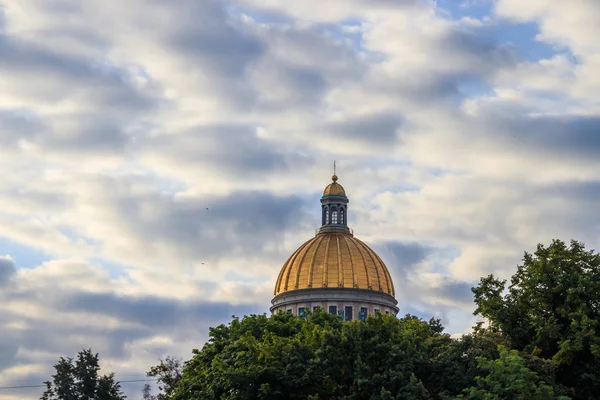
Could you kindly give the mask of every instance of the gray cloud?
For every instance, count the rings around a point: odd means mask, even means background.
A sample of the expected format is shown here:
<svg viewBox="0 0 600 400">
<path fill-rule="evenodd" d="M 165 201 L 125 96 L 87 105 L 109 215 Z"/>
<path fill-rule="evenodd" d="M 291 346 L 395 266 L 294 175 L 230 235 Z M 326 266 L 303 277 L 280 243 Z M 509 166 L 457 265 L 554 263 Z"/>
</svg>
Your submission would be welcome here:
<svg viewBox="0 0 600 400">
<path fill-rule="evenodd" d="M 5 146 L 15 147 L 21 139 L 30 140 L 35 137 L 45 129 L 41 122 L 33 113 L 22 110 L 16 110 L 0 109 L 0 143 Z"/>
<path fill-rule="evenodd" d="M 284 232 L 302 221 L 306 217 L 301 199 L 293 195 L 278 195 L 267 192 L 253 191 L 238 191 L 225 196 L 206 196 L 202 198 L 197 197 L 177 200 L 154 192 L 133 194 L 130 186 L 126 181 L 106 180 L 95 189 L 100 197 L 83 198 L 79 201 L 87 202 L 106 211 L 109 220 L 96 222 L 104 224 L 108 223 L 118 228 L 122 235 L 129 236 L 137 248 L 122 249 L 133 256 L 143 249 L 147 257 L 154 253 L 160 259 L 174 257 L 199 261 L 225 256 L 268 254 L 268 248 L 278 242 L 278 234 Z M 110 238 L 96 238 L 103 241 L 104 245 L 111 246 Z M 94 237 L 94 232 L 90 231 L 87 235 Z"/>
<path fill-rule="evenodd" d="M 411 270 L 415 266 L 425 259 L 429 255 L 433 253 L 434 248 L 414 242 L 413 243 L 397 242 L 389 242 L 382 245 L 392 254 L 392 262 L 393 268 L 399 271 Z"/>
<path fill-rule="evenodd" d="M 5 326 L 0 342 L 0 373 L 13 365 L 47 364 L 46 374 L 33 373 L 19 374 L 18 380 L 4 378 L 3 382 L 18 384 L 38 384 L 50 377 L 52 365 L 62 356 L 74 356 L 78 350 L 90 347 L 100 353 L 102 365 L 108 362 L 115 363 L 145 356 L 146 361 L 129 370 L 130 375 L 140 376 L 161 357 L 166 355 L 187 356 L 193 347 L 201 347 L 209 328 L 228 321 L 231 315 L 242 315 L 266 312 L 266 305 L 248 304 L 233 305 L 225 302 L 213 302 L 202 299 L 181 300 L 150 295 L 135 296 L 103 291 L 88 292 L 77 289 L 42 287 L 33 291 L 27 289 L 27 281 L 35 280 L 35 274 L 26 281 L 17 280 L 7 298 L 3 299 L 3 304 L 15 310 L 13 304 L 26 302 L 31 306 L 38 305 L 44 312 L 37 315 L 22 314 L 17 311 L 0 310 L 0 318 Z M 117 379 L 128 379 L 125 371 L 117 369 Z M 180 347 L 177 343 L 191 341 L 195 344 Z M 161 338 L 169 338 L 176 343 L 161 342 Z M 98 319 L 108 322 L 98 324 Z"/>
<path fill-rule="evenodd" d="M 441 285 L 434 288 L 424 286 L 416 282 L 408 282 L 403 286 L 406 291 L 396 295 L 399 301 L 400 315 L 411 314 L 427 320 L 432 317 L 439 318 L 449 333 L 455 333 L 462 332 L 473 325 L 473 318 L 468 309 L 474 309 L 472 293 L 470 289 L 474 284 L 448 280 Z"/>
<path fill-rule="evenodd" d="M 11 258 L 5 257 L 0 256 L 0 287 L 8 283 L 10 279 L 14 276 L 16 272 L 16 268 L 14 262 Z"/>
<path fill-rule="evenodd" d="M 124 359 L 132 356 L 126 345 L 137 340 L 151 337 L 160 331 L 156 330 L 152 331 L 147 327 L 108 327 L 101 329 L 97 327 L 73 326 L 64 326 L 55 322 L 36 320 L 30 320 L 20 317 L 18 321 L 28 323 L 28 328 L 15 330 L 7 329 L 5 340 L 12 345 L 25 348 L 29 351 L 49 352 L 66 355 L 82 348 L 92 346 L 102 353 L 104 357 L 108 357 L 116 359 Z M 121 321 L 125 324 L 129 322 L 126 320 Z M 17 358 L 13 355 L 13 361 Z"/>
<path fill-rule="evenodd" d="M 385 113 L 356 117 L 343 121 L 330 123 L 325 129 L 331 131 L 334 135 L 344 140 L 355 140 L 362 141 L 366 143 L 376 143 L 391 146 L 395 145 L 398 140 L 398 131 L 402 126 L 403 122 L 403 118 L 397 114 Z"/>
<path fill-rule="evenodd" d="M 326 28 L 315 25 L 302 26 L 273 24 L 270 28 L 259 31 L 265 44 L 266 52 L 260 63 L 252 67 L 252 82 L 260 94 L 257 104 L 259 110 L 266 113 L 276 113 L 287 112 L 292 108 L 299 110 L 317 110 L 321 108 L 324 98 L 330 89 L 345 82 L 361 81 L 366 70 L 366 66 L 348 42 L 336 40 Z"/>
<path fill-rule="evenodd" d="M 453 250 L 415 242 L 390 241 L 373 246 L 384 260 L 394 281 L 396 296 L 402 315 L 409 313 L 427 319 L 432 317 L 441 318 L 444 325 L 448 326 L 452 329 L 465 330 L 464 323 L 471 323 L 471 318 L 461 318 L 462 309 L 468 309 L 473 306 L 471 288 L 473 286 L 472 282 L 463 281 L 432 271 L 438 269 L 452 258 Z"/>
<path fill-rule="evenodd" d="M 272 81 L 277 81 L 278 88 L 266 88 L 265 92 L 269 93 L 272 89 L 275 93 L 279 92 L 279 96 L 275 96 L 273 100 L 261 100 L 258 105 L 263 109 L 269 112 L 283 112 L 290 107 L 308 107 L 312 109 L 318 108 L 322 101 L 322 97 L 325 93 L 328 86 L 322 71 L 304 66 L 299 66 L 282 62 L 277 65 L 273 65 L 270 70 L 259 72 L 268 74 L 261 79 Z"/>
<path fill-rule="evenodd" d="M 376 7 L 395 8 L 400 8 L 410 6 L 414 6 L 422 4 L 421 0 L 376 0 L 372 1 L 368 0 L 359 0 L 359 2 L 368 7 L 372 6 Z"/>
<path fill-rule="evenodd" d="M 105 154 L 122 156 L 132 140 L 131 127 L 137 125 L 143 117 L 156 108 L 158 101 L 151 84 L 144 89 L 136 87 L 134 73 L 108 64 L 105 60 L 84 56 L 64 53 L 22 40 L 17 37 L 0 36 L 0 74 L 11 77 L 11 81 L 6 81 L 4 95 L 18 99 L 13 109 L 7 108 L 0 112 L 0 142 L 20 152 L 23 139 L 39 150 L 40 160 L 67 153 L 74 159 L 79 160 L 84 153 L 95 158 Z M 49 113 L 38 108 L 58 107 L 70 104 L 63 112 Z M 71 159 L 59 158 L 61 162 L 67 162 Z"/>
<path fill-rule="evenodd" d="M 0 372 L 8 367 L 12 366 L 14 364 L 18 349 L 19 346 L 17 342 L 8 338 L 4 336 L 0 338 Z"/>
<path fill-rule="evenodd" d="M 544 194 L 551 195 L 558 195 L 580 204 L 583 206 L 591 204 L 595 205 L 600 197 L 600 181 L 585 181 L 581 182 L 569 181 L 567 182 L 561 182 L 545 186 L 543 190 Z"/>
<path fill-rule="evenodd" d="M 495 120 L 496 131 L 504 131 L 507 136 L 513 133 L 514 147 L 525 147 L 536 152 L 546 152 L 550 155 L 561 157 L 576 158 L 584 157 L 590 159 L 597 159 L 597 155 L 600 150 L 600 138 L 598 134 L 600 123 L 600 117 L 564 117 L 543 116 L 539 117 L 505 118 Z"/>
<path fill-rule="evenodd" d="M 202 204 L 196 203 L 162 209 L 166 214 L 160 224 L 145 231 L 157 233 L 162 232 L 164 238 L 168 238 L 179 246 L 190 249 L 195 248 L 194 252 L 199 256 L 203 253 L 213 256 L 218 253 L 222 254 L 231 252 L 249 254 L 264 251 L 269 241 L 273 239 L 273 232 L 283 232 L 303 218 L 300 200 L 294 196 L 288 196 L 278 197 L 268 193 L 234 192 L 226 198 L 216 198 L 208 199 L 207 204 L 210 210 L 205 210 Z M 227 236 L 218 235 L 215 237 L 209 232 L 213 232 L 221 227 L 223 233 L 227 232 Z M 228 236 L 229 240 L 222 240 Z"/>
<path fill-rule="evenodd" d="M 440 41 L 442 51 L 439 55 L 442 59 L 445 55 L 446 51 L 454 56 L 465 56 L 478 61 L 478 65 L 473 66 L 472 71 L 480 71 L 484 68 L 491 70 L 495 70 L 504 69 L 508 67 L 515 67 L 522 58 L 518 54 L 515 48 L 506 44 L 499 44 L 493 41 L 489 36 L 480 34 L 477 30 L 473 31 L 462 29 L 455 29 L 448 32 L 447 36 Z"/>
<path fill-rule="evenodd" d="M 268 142 L 257 137 L 254 127 L 246 125 L 224 125 L 201 126 L 193 128 L 179 134 L 162 135 L 150 140 L 143 145 L 142 152 L 180 166 L 216 167 L 227 172 L 244 175 L 266 173 L 285 166 L 284 154 Z"/>
<path fill-rule="evenodd" d="M 386 95 L 393 101 L 421 109 L 425 108 L 433 110 L 437 107 L 452 108 L 460 107 L 464 100 L 489 90 L 493 78 L 501 71 L 507 73 L 516 67 L 523 59 L 513 46 L 498 42 L 490 37 L 485 28 L 465 28 L 456 24 L 439 27 L 439 35 L 432 35 L 426 32 L 420 32 L 404 46 L 400 46 L 397 54 L 391 49 L 385 46 L 383 50 L 392 50 L 389 54 L 379 48 L 380 43 L 370 40 L 366 43 L 367 49 L 381 53 L 382 65 L 390 65 L 380 69 L 376 63 L 372 69 L 378 73 L 372 75 L 361 87 L 361 91 L 375 96 Z M 388 26 L 383 32 L 376 29 L 370 35 L 376 35 L 385 43 L 383 34 L 393 35 L 410 34 L 408 30 L 401 29 L 395 30 Z M 475 89 L 475 93 L 462 91 L 465 86 Z M 410 119 L 410 113 L 406 116 Z"/>
<path fill-rule="evenodd" d="M 20 338 L 13 334 L 14 330 L 10 328 L 10 324 L 23 319 L 23 316 L 4 310 L 0 310 L 0 320 L 2 321 L 3 329 L 3 333 L 0 337 L 0 373 L 5 369 L 14 365 L 17 359 L 17 352 L 22 343 Z M 8 297 L 1 286 L 1 277 L 0 279 L 0 297 L 5 305 L 7 302 L 7 297 Z M 2 270 L 1 265 L 2 259 L 0 259 L 0 271 Z"/>
<path fill-rule="evenodd" d="M 138 323 L 148 327 L 165 331 L 172 331 L 186 327 L 189 328 L 201 321 L 203 326 L 216 323 L 231 315 L 243 316 L 251 313 L 264 312 L 266 307 L 262 305 L 241 305 L 235 306 L 224 302 L 214 303 L 200 300 L 192 301 L 184 301 L 148 296 L 137 298 L 116 295 L 111 293 L 78 293 L 63 300 L 60 304 L 62 309 L 112 316 L 124 321 Z"/>
<path fill-rule="evenodd" d="M 247 73 L 249 68 L 263 57 L 266 50 L 263 42 L 255 33 L 253 27 L 230 13 L 228 9 L 228 3 L 215 0 L 200 1 L 182 0 L 174 7 L 167 3 L 153 2 L 149 5 L 142 2 L 137 6 L 148 8 L 148 12 L 140 13 L 133 8 L 127 23 L 146 33 L 150 51 L 154 50 L 169 58 L 169 64 L 177 70 L 178 77 L 166 76 L 160 65 L 147 65 L 149 72 L 164 80 L 165 87 L 176 90 L 183 96 L 176 100 L 189 101 L 201 93 L 199 97 L 208 96 L 217 101 L 221 110 L 243 112 L 251 109 L 258 95 L 256 89 L 247 84 L 248 78 Z M 138 53 L 138 42 L 131 42 L 132 50 L 141 57 L 158 62 L 151 54 Z"/>
<path fill-rule="evenodd" d="M 308 0 L 305 4 L 290 7 L 276 2 L 266 2 L 262 0 L 234 0 L 234 2 L 244 6 L 250 5 L 263 13 L 270 13 L 276 15 L 279 19 L 283 15 L 291 19 L 312 20 L 323 22 L 338 22 L 350 18 L 363 16 L 365 12 L 374 10 L 383 11 L 396 11 L 412 7 L 424 5 L 422 0 L 355 0 L 333 1 L 329 2 L 325 8 L 321 2 Z M 313 13 L 319 6 L 321 8 L 319 13 Z"/>
<path fill-rule="evenodd" d="M 36 101 L 63 101 L 67 99 L 86 101 L 105 108 L 113 114 L 149 111 L 154 108 L 156 101 L 151 93 L 144 93 L 134 86 L 132 73 L 110 64 L 107 60 L 75 55 L 67 54 L 10 36 L 0 36 L 0 71 L 7 76 L 23 79 L 19 95 L 28 95 Z"/>
<path fill-rule="evenodd" d="M 435 290 L 442 296 L 463 303 L 472 304 L 473 298 L 472 294 L 471 289 L 474 285 L 473 283 L 465 282 L 458 282 L 449 280 L 440 287 Z"/>
<path fill-rule="evenodd" d="M 239 29 L 231 23 L 226 11 L 226 4 L 220 1 L 210 0 L 200 3 L 193 1 L 187 0 L 179 3 L 179 7 L 175 8 L 173 12 L 178 18 L 178 28 L 168 33 L 167 44 L 202 69 L 206 68 L 211 75 L 216 76 L 223 75 L 231 79 L 242 78 L 249 64 L 257 60 L 265 51 L 263 43 L 255 37 Z"/>
<path fill-rule="evenodd" d="M 111 153 L 122 154 L 131 145 L 133 138 L 125 132 L 126 125 L 115 121 L 105 120 L 100 119 L 98 115 L 81 115 L 76 117 L 71 117 L 70 120 L 64 130 L 59 127 L 54 134 L 46 136 L 40 140 L 40 144 L 46 148 L 53 149 L 60 152 L 81 152 L 97 154 L 100 153 Z"/>
</svg>

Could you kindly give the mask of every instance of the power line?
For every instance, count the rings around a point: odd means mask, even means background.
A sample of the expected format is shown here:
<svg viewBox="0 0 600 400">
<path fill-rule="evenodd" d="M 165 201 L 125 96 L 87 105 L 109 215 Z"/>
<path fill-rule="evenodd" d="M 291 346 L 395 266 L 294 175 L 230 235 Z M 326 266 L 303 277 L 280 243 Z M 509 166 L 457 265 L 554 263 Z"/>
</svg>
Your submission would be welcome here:
<svg viewBox="0 0 600 400">
<path fill-rule="evenodd" d="M 30 385 L 8 386 L 0 386 L 0 390 L 7 389 L 15 389 L 32 388 L 36 388 L 45 387 L 47 386 L 43 384 L 41 385 Z M 144 382 L 156 381 L 158 379 L 156 378 L 154 379 L 145 379 L 129 380 L 117 381 L 116 383 L 120 384 L 123 383 Z"/>
<path fill-rule="evenodd" d="M 120 374 L 118 375 L 124 378 L 121 382 L 131 380 L 144 379 L 148 379 L 148 376 L 144 374 L 140 373 L 136 374 Z M 17 380 L 4 381 L 0 382 L 0 387 L 7 386 L 15 386 L 20 385 L 29 386 L 28 384 L 22 383 L 24 379 L 15 379 Z"/>
</svg>

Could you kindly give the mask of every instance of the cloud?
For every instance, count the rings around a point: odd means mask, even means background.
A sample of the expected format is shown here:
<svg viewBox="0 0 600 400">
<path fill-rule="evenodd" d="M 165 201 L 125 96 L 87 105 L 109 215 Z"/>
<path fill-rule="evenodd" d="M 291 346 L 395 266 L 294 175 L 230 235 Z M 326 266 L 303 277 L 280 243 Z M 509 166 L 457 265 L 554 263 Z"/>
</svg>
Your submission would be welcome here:
<svg viewBox="0 0 600 400">
<path fill-rule="evenodd" d="M 214 174 L 225 174 L 224 178 L 240 173 L 253 173 L 257 176 L 278 169 L 286 167 L 286 160 L 281 151 L 272 144 L 258 137 L 255 128 L 249 125 L 210 125 L 190 128 L 188 131 L 159 136 L 148 141 L 141 150 L 147 163 L 160 162 L 165 169 L 169 169 L 179 176 L 194 171 L 196 179 L 199 174 L 210 171 Z M 174 167 L 179 170 L 173 171 Z"/>
<path fill-rule="evenodd" d="M 91 347 L 100 354 L 103 366 L 119 373 L 121 380 L 128 374 L 142 377 L 146 369 L 167 355 L 188 357 L 192 348 L 201 346 L 207 335 L 208 328 L 227 321 L 233 313 L 239 316 L 267 311 L 266 305 L 249 302 L 236 305 L 227 302 L 210 300 L 210 294 L 218 289 L 218 283 L 207 281 L 205 297 L 190 292 L 184 301 L 175 294 L 133 293 L 130 288 L 138 283 L 135 274 L 123 277 L 111 277 L 100 267 L 70 260 L 55 260 L 31 269 L 15 271 L 10 288 L 4 289 L 0 313 L 4 325 L 4 334 L 0 342 L 2 353 L 0 360 L 0 377 L 3 382 L 39 383 L 50 376 L 52 365 L 62 356 L 74 356 L 79 349 Z M 132 359 L 146 361 L 140 366 L 137 361 L 130 365 Z M 240 286 L 240 292 L 248 290 Z"/>
<path fill-rule="evenodd" d="M 230 23 L 230 18 L 222 2 L 211 0 L 201 4 L 190 0 L 180 2 L 177 8 L 162 6 L 160 11 L 165 11 L 169 16 L 177 18 L 180 24 L 176 29 L 169 29 L 164 25 L 169 34 L 165 35 L 167 47 L 196 63 L 200 69 L 205 69 L 207 74 L 213 76 L 221 76 L 233 79 L 243 77 L 247 66 L 260 57 L 264 50 L 261 42 L 251 35 L 246 34 L 235 25 Z"/>
<path fill-rule="evenodd" d="M 5 286 L 14 275 L 16 271 L 15 265 L 13 260 L 9 257 L 5 256 L 0 256 L 0 286 Z"/>
<path fill-rule="evenodd" d="M 350 141 L 355 140 L 363 141 L 367 144 L 374 143 L 379 143 L 383 145 L 392 146 L 396 144 L 399 136 L 397 130 L 401 128 L 402 120 L 398 115 L 390 114 L 376 114 L 362 117 L 339 121 L 332 121 L 327 127 L 333 134 L 337 138 Z M 370 132 L 368 136 L 364 133 Z"/>
<path fill-rule="evenodd" d="M 86 293 L 77 293 L 60 303 L 60 308 L 73 311 L 77 311 L 114 317 L 118 319 L 152 328 L 165 329 L 171 331 L 194 326 L 200 318 L 204 324 L 212 324 L 222 321 L 224 316 L 236 315 L 241 316 L 263 311 L 264 305 L 253 305 L 233 306 L 227 303 L 215 303 L 197 300 L 187 302 L 150 296 L 136 298 L 129 296 L 119 296 L 107 293 L 98 294 Z"/>
<path fill-rule="evenodd" d="M 8 4 L 0 10 L 0 155 L 0 235 L 7 240 L 0 259 L 0 318 L 6 322 L 6 333 L 0 341 L 0 382 L 47 378 L 57 357 L 73 355 L 83 346 L 99 351 L 108 370 L 137 375 L 166 353 L 189 358 L 191 348 L 202 346 L 209 326 L 227 321 L 231 314 L 267 311 L 276 274 L 288 256 L 319 227 L 321 190 L 329 181 L 332 160 L 337 160 L 339 178 L 350 198 L 349 221 L 357 236 L 377 250 L 392 273 L 401 310 L 442 318 L 453 333 L 466 331 L 473 322 L 470 287 L 483 275 L 511 276 L 524 251 L 555 238 L 584 240 L 591 248 L 598 247 L 596 127 L 600 116 L 596 2 L 575 1 L 567 9 L 560 3 L 497 1 L 490 15 L 474 14 L 475 8 L 444 9 L 439 2 L 404 0 L 300 2 L 265 0 L 149 2 L 90 1 L 85 4 L 24 0 Z M 45 262 L 23 269 L 11 260 L 27 259 L 23 244 L 44 254 Z M 130 397 L 139 397 L 139 388 L 131 388 Z M 531 50 L 543 44 L 543 53 Z"/>
<path fill-rule="evenodd" d="M 15 340 L 11 338 L 3 337 L 0 341 L 0 354 L 3 354 L 0 358 L 0 372 L 13 364 L 15 360 L 19 346 Z"/>
<path fill-rule="evenodd" d="M 393 256 L 395 259 L 394 265 L 400 268 L 409 270 L 413 268 L 427 257 L 434 249 L 431 248 L 418 243 L 389 242 L 384 245 Z"/>
<path fill-rule="evenodd" d="M 495 11 L 498 15 L 520 21 L 534 21 L 539 23 L 540 32 L 537 38 L 540 40 L 566 46 L 572 49 L 579 55 L 584 55 L 591 50 L 597 51 L 600 49 L 595 38 L 600 31 L 598 23 L 600 7 L 596 2 L 588 0 L 581 0 L 574 2 L 567 12 L 560 8 L 560 3 L 555 0 L 549 3 L 540 0 L 530 1 L 525 7 L 514 0 L 503 0 L 496 3 Z"/>
<path fill-rule="evenodd" d="M 336 0 L 329 2 L 325 5 L 313 0 L 309 0 L 300 4 L 289 5 L 285 6 L 274 0 L 242 0 L 237 2 L 241 5 L 250 5 L 260 10 L 283 13 L 294 19 L 325 22 L 341 21 L 350 18 L 363 15 L 366 13 L 398 11 L 418 6 L 424 3 L 419 0 L 376 0 L 372 1 L 360 0 L 352 0 L 348 1 Z M 319 8 L 319 13 L 314 12 L 315 8 Z"/>
<path fill-rule="evenodd" d="M 296 220 L 303 218 L 302 210 L 292 212 L 302 207 L 302 200 L 292 195 L 278 196 L 264 192 L 233 192 L 227 196 L 177 197 L 163 196 L 149 188 L 135 194 L 135 184 L 122 181 L 104 180 L 86 189 L 89 196 L 80 198 L 71 219 L 87 213 L 90 218 L 85 225 L 77 226 L 81 233 L 100 242 L 106 252 L 114 257 L 123 257 L 135 265 L 142 259 L 151 264 L 174 257 L 195 262 L 211 260 L 218 256 L 259 254 L 266 251 L 276 238 L 272 232 L 284 231 Z M 122 242 L 107 240 L 114 234 L 122 238 Z M 100 216 L 91 206 L 104 211 Z"/>
</svg>

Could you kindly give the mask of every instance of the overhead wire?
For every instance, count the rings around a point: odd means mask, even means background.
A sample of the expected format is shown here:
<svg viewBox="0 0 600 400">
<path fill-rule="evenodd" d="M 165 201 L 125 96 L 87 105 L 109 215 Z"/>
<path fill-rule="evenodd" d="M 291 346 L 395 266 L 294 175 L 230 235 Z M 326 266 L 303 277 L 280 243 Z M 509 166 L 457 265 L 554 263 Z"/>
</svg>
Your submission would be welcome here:
<svg viewBox="0 0 600 400">
<path fill-rule="evenodd" d="M 33 388 L 37 388 L 46 387 L 45 383 L 40 385 L 28 385 L 6 386 L 0 386 L 0 390 L 16 389 Z M 157 378 L 153 379 L 145 379 L 127 380 L 117 381 L 116 383 L 120 384 L 124 383 L 145 382 L 157 381 Z"/>
</svg>

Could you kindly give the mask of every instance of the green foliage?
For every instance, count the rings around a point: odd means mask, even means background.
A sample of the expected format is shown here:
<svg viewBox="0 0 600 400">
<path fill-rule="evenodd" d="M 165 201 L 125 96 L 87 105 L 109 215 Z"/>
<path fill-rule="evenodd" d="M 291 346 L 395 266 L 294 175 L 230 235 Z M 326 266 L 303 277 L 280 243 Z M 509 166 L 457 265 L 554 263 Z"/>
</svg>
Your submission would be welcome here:
<svg viewBox="0 0 600 400">
<path fill-rule="evenodd" d="M 455 397 L 455 399 L 482 400 L 568 400 L 568 397 L 556 395 L 553 388 L 547 384 L 534 372 L 525 366 L 525 361 L 516 350 L 509 350 L 503 346 L 498 346 L 499 359 L 493 360 L 481 356 L 477 357 L 478 367 L 487 372 L 487 375 L 476 377 L 476 385 L 464 390 L 464 394 Z"/>
<path fill-rule="evenodd" d="M 440 332 L 439 321 L 428 323 L 410 315 L 400 319 L 380 314 L 369 318 L 365 323 L 358 321 L 344 322 L 338 317 L 318 310 L 304 319 L 285 314 L 278 314 L 270 317 L 253 315 L 240 320 L 235 318 L 229 326 L 222 325 L 210 330 L 210 341 L 199 351 L 194 349 L 194 356 L 186 365 L 174 399 L 358 399 L 427 399 L 432 398 L 417 374 L 425 370 L 430 361 L 428 356 L 437 339 L 448 338 Z"/>
<path fill-rule="evenodd" d="M 478 287 L 473 289 L 477 306 L 475 313 L 488 318 L 492 328 L 502 333 L 509 341 L 513 349 L 551 361 L 556 369 L 556 383 L 567 393 L 577 400 L 597 399 L 600 389 L 600 255 L 591 251 L 585 251 L 583 244 L 573 240 L 568 247 L 563 241 L 555 240 L 548 248 L 540 244 L 534 254 L 525 253 L 522 264 L 513 278 L 506 294 L 506 282 L 498 280 L 491 275 L 482 279 Z"/>
<path fill-rule="evenodd" d="M 151 367 L 151 369 L 145 374 L 149 377 L 156 377 L 157 379 L 159 394 L 156 395 L 152 395 L 150 385 L 146 384 L 143 390 L 143 400 L 167 400 L 175 391 L 178 384 L 182 377 L 182 360 L 171 357 L 168 357 L 164 360 L 159 360 L 159 365 Z"/>
<path fill-rule="evenodd" d="M 52 381 L 45 382 L 46 390 L 40 400 L 122 400 L 126 398 L 122 393 L 118 382 L 115 382 L 113 373 L 101 376 L 99 374 L 99 359 L 98 354 L 93 354 L 91 349 L 79 351 L 76 361 L 71 358 L 60 358 L 59 362 L 54 366 L 56 372 L 52 377 Z"/>
<path fill-rule="evenodd" d="M 479 367 L 478 358 L 483 357 L 490 359 L 495 359 L 499 357 L 498 346 L 508 342 L 499 334 L 489 329 L 484 329 L 478 324 L 472 333 L 463 335 L 459 340 L 450 340 L 442 344 L 432 360 L 433 364 L 429 368 L 431 376 L 426 379 L 430 393 L 444 395 L 458 395 L 467 387 L 473 386 L 476 382 L 476 378 L 483 372 Z"/>
</svg>

